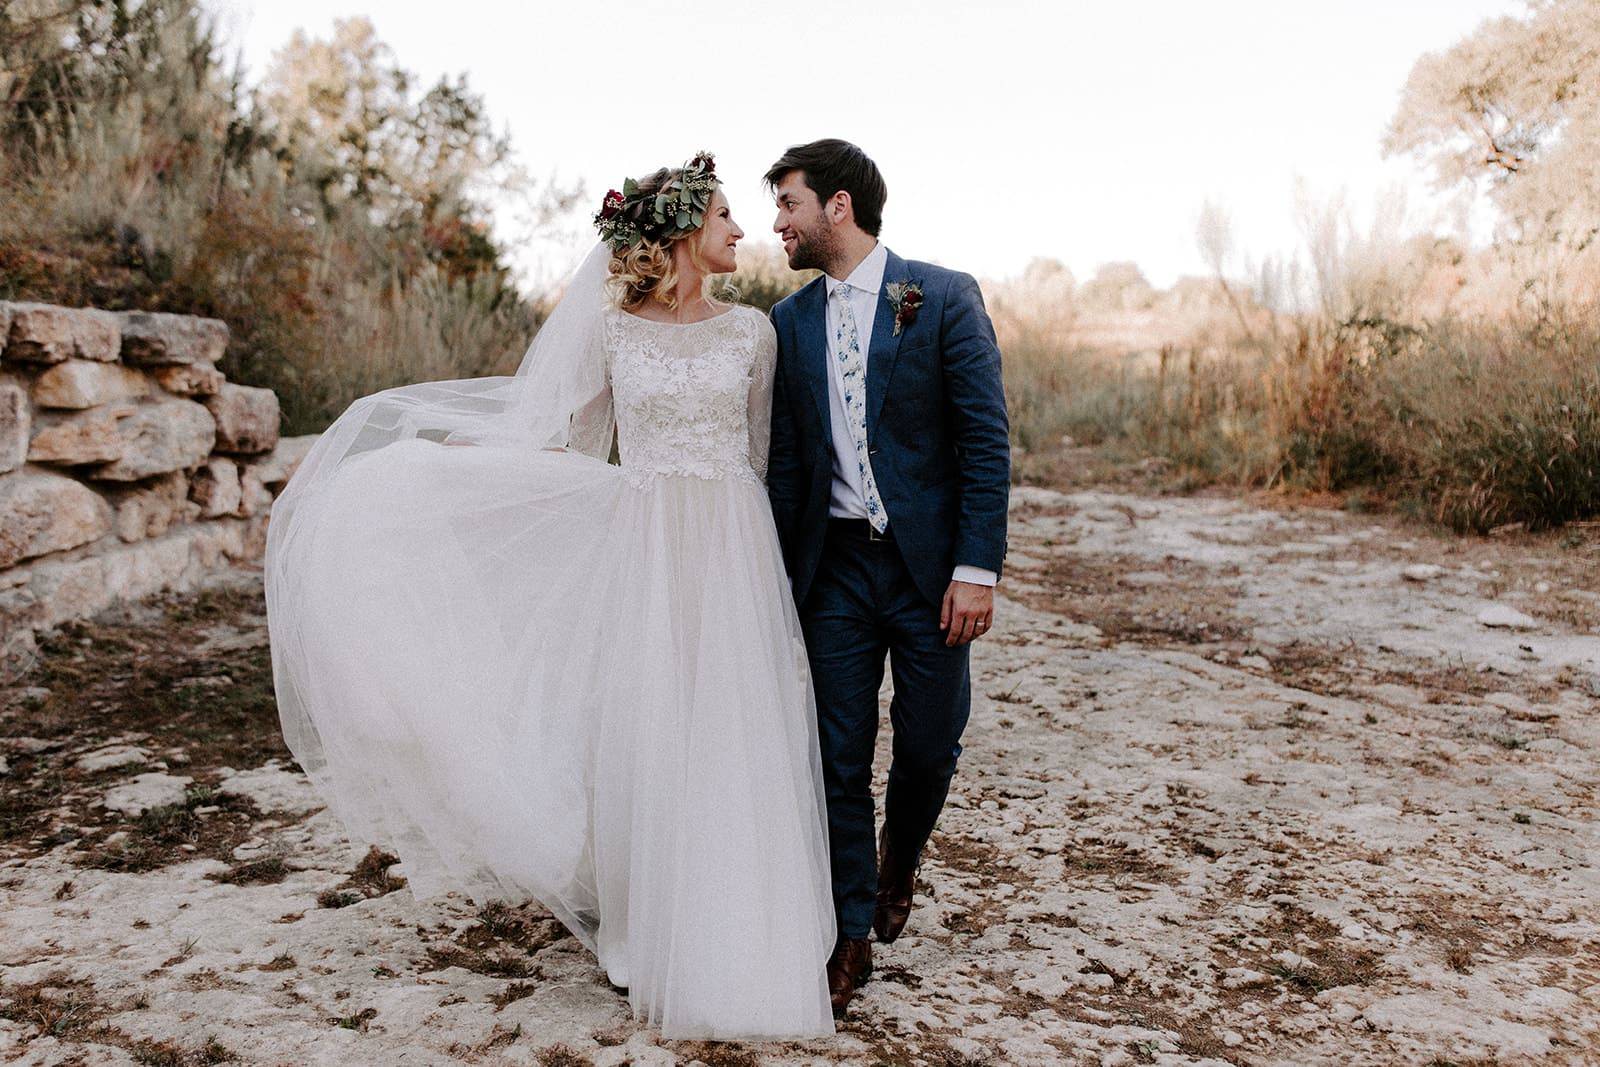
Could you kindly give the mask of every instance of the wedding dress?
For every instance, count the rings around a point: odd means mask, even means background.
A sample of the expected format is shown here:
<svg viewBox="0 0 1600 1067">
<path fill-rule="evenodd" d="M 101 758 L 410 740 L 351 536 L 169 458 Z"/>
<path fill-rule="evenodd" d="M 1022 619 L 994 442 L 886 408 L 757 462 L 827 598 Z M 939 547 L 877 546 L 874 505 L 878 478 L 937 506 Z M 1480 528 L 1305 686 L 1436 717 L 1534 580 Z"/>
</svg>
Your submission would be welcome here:
<svg viewBox="0 0 1600 1067">
<path fill-rule="evenodd" d="M 697 323 L 663 324 L 612 309 L 594 311 L 582 354 L 564 353 L 563 395 L 530 403 L 522 381 L 430 383 L 361 400 L 327 432 L 272 513 L 267 560 L 269 627 L 280 708 L 289 748 L 354 839 L 392 847 L 419 898 L 457 889 L 476 899 L 536 897 L 591 948 L 638 1015 L 674 1038 L 793 1038 L 833 1033 L 824 969 L 836 935 L 814 707 L 802 640 L 763 485 L 776 339 L 764 314 L 744 306 Z M 621 466 L 605 462 L 616 427 Z"/>
</svg>

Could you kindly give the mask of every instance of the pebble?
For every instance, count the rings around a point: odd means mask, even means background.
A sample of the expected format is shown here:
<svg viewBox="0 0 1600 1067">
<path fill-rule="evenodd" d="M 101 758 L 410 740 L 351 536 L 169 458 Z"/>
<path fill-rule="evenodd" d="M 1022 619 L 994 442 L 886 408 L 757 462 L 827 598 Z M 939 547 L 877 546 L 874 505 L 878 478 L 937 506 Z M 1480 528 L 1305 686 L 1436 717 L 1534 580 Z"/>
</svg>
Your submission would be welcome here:
<svg viewBox="0 0 1600 1067">
<path fill-rule="evenodd" d="M 1403 568 L 1402 575 L 1405 580 L 1416 582 L 1426 582 L 1441 576 L 1444 572 L 1444 568 L 1434 564 L 1414 564 Z"/>
<path fill-rule="evenodd" d="M 6 739 L 2 742 L 12 753 L 27 755 L 34 755 L 55 750 L 63 747 L 63 742 L 56 740 L 50 740 L 23 736 Z"/>
<path fill-rule="evenodd" d="M 103 803 L 106 808 L 136 817 L 150 808 L 183 802 L 187 788 L 192 782 L 193 778 L 173 776 L 158 772 L 137 775 L 132 781 L 115 787 L 106 794 Z"/>
<path fill-rule="evenodd" d="M 1477 614 L 1478 623 L 1488 628 L 1526 630 L 1537 629 L 1540 624 L 1536 619 L 1508 606 L 1496 604 L 1484 609 Z"/>
<path fill-rule="evenodd" d="M 134 745 L 121 744 L 104 747 L 88 753 L 78 759 L 75 764 L 78 770 L 91 773 L 143 763 L 149 759 L 150 753 L 147 749 Z"/>
<path fill-rule="evenodd" d="M 1267 974 L 1247 968 L 1237 967 L 1223 970 L 1222 986 L 1227 989 L 1244 989 L 1265 987 L 1273 985 L 1273 979 Z"/>
<path fill-rule="evenodd" d="M 1518 713 L 1526 713 L 1532 710 L 1531 702 L 1519 695 L 1511 692 L 1501 691 L 1487 694 L 1483 697 L 1485 703 L 1509 712 Z"/>
<path fill-rule="evenodd" d="M 1259 655 L 1247 655 L 1240 658 L 1238 662 L 1240 666 L 1262 671 L 1269 671 L 1273 668 L 1270 661 L 1264 657 Z"/>
</svg>

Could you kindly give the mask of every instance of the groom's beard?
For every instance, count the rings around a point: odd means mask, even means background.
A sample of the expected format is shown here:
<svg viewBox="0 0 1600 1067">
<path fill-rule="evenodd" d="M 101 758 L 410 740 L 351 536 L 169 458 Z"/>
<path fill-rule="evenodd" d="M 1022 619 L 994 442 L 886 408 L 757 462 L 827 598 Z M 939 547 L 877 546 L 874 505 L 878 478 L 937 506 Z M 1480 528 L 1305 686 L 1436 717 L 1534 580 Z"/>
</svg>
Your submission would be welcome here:
<svg viewBox="0 0 1600 1067">
<path fill-rule="evenodd" d="M 812 234 L 796 234 L 795 248 L 789 258 L 789 265 L 792 270 L 816 269 L 826 271 L 837 258 L 837 242 L 831 226 Z"/>
</svg>

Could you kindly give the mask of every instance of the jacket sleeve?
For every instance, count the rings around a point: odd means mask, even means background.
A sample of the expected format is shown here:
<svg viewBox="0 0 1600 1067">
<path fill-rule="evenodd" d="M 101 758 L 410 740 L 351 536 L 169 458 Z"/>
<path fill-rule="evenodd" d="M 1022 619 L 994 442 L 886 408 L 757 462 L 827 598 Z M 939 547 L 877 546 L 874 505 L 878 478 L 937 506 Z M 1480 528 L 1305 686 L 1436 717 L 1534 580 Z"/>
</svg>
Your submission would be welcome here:
<svg viewBox="0 0 1600 1067">
<path fill-rule="evenodd" d="M 976 281 L 969 274 L 955 274 L 944 304 L 941 326 L 942 365 L 959 468 L 960 499 L 954 563 L 1000 573 L 1006 550 L 1006 530 L 1010 480 L 1009 429 L 1002 378 L 1001 356 L 993 327 Z"/>
<path fill-rule="evenodd" d="M 788 390 L 786 368 L 794 353 L 788 348 L 782 310 L 775 308 L 770 314 L 776 335 L 777 355 L 773 374 L 767 483 L 768 491 L 778 523 L 778 533 L 786 543 L 789 534 L 784 520 L 797 512 L 803 501 L 803 472 L 800 460 L 795 422 Z"/>
</svg>

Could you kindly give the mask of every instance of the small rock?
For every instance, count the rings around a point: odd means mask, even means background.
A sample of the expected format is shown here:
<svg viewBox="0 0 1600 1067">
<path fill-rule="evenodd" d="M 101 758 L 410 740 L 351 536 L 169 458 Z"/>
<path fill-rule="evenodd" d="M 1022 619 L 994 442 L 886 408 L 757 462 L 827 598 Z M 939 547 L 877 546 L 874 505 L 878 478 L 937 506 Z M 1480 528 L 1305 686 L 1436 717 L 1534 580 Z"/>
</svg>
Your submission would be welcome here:
<svg viewBox="0 0 1600 1067">
<path fill-rule="evenodd" d="M 147 749 L 133 745 L 112 745 L 91 752 L 79 758 L 75 763 L 80 771 L 91 773 L 147 762 L 151 754 Z"/>
<path fill-rule="evenodd" d="M 1271 662 L 1264 657 L 1259 655 L 1247 655 L 1239 658 L 1239 666 L 1261 671 L 1269 671 L 1273 668 Z"/>
<path fill-rule="evenodd" d="M 117 364 L 77 360 L 70 360 L 49 368 L 32 382 L 31 391 L 33 402 L 40 407 L 63 409 L 85 409 L 110 402 L 142 397 L 150 392 L 150 383 L 144 375 Z"/>
<path fill-rule="evenodd" d="M 120 344 L 119 322 L 115 314 L 92 308 L 71 308 L 35 303 L 15 303 L 10 305 L 10 327 L 5 350 L 6 359 L 46 364 L 56 364 L 73 357 L 100 362 L 115 362 Z"/>
<path fill-rule="evenodd" d="M 32 415 L 25 393 L 18 385 L 0 382 L 0 473 L 14 470 L 24 462 L 30 445 Z"/>
<path fill-rule="evenodd" d="M 155 369 L 153 373 L 160 386 L 168 392 L 190 398 L 216 395 L 225 381 L 224 376 L 211 365 L 203 363 L 163 366 Z"/>
<path fill-rule="evenodd" d="M 270 389 L 225 383 L 216 394 L 204 398 L 204 403 L 214 417 L 216 429 L 216 449 L 223 452 L 253 454 L 272 452 L 279 440 L 280 406 L 276 394 Z"/>
<path fill-rule="evenodd" d="M 1444 567 L 1432 564 L 1413 564 L 1403 569 L 1402 575 L 1405 580 L 1416 582 L 1424 582 L 1432 580 L 1444 574 Z"/>
<path fill-rule="evenodd" d="M 1565 923 L 1573 921 L 1577 916 L 1571 904 L 1567 902 L 1556 902 L 1551 904 L 1541 913 L 1540 917 L 1543 921 L 1553 923 Z"/>
<path fill-rule="evenodd" d="M 253 838 L 235 847 L 231 854 L 233 859 L 237 861 L 247 861 L 258 857 L 271 850 L 268 842 L 260 838 Z"/>
<path fill-rule="evenodd" d="M 154 366 L 203 363 L 214 364 L 224 354 L 229 338 L 229 329 L 223 321 L 175 314 L 136 311 L 121 313 L 121 357 L 128 364 Z"/>
<path fill-rule="evenodd" d="M 0 740 L 6 749 L 13 754 L 22 755 L 34 755 L 55 750 L 63 747 L 63 741 L 51 740 L 28 737 L 16 737 Z"/>
<path fill-rule="evenodd" d="M 1231 1048 L 1235 1048 L 1243 1044 L 1245 1040 L 1243 1036 L 1236 1031 L 1231 1030 L 1227 1030 L 1222 1033 L 1221 1038 L 1225 1046 Z"/>
<path fill-rule="evenodd" d="M 1223 970 L 1222 985 L 1228 989 L 1244 989 L 1268 987 L 1274 984 L 1271 977 L 1261 972 L 1246 968 L 1236 967 Z"/>
<path fill-rule="evenodd" d="M 104 499 L 76 479 L 63 475 L 39 471 L 24 470 L 6 475 L 0 482 L 0 570 L 20 561 L 76 547 L 96 540 L 111 529 L 112 511 Z"/>
<path fill-rule="evenodd" d="M 205 517 L 212 518 L 232 513 L 241 506 L 241 486 L 238 465 L 230 459 L 223 457 L 212 457 L 194 474 L 190 489 L 189 498 L 199 504 Z"/>
<path fill-rule="evenodd" d="M 1540 624 L 1536 619 L 1505 605 L 1496 604 L 1482 610 L 1477 616 L 1478 623 L 1489 628 L 1523 630 L 1537 629 Z"/>
<path fill-rule="evenodd" d="M 1532 704 L 1526 699 L 1515 693 L 1502 691 L 1487 694 L 1482 698 L 1485 703 L 1514 714 L 1525 714 L 1532 711 Z"/>
<path fill-rule="evenodd" d="M 3 776 L 9 773 L 9 764 L 7 760 L 4 756 L 0 756 L 0 776 Z"/>
<path fill-rule="evenodd" d="M 93 479 L 120 482 L 139 481 L 160 474 L 197 467 L 209 457 L 218 438 L 216 424 L 210 412 L 199 402 L 174 398 L 142 407 L 118 423 L 118 433 L 122 443 L 121 457 L 115 462 L 95 469 L 90 475 Z"/>
<path fill-rule="evenodd" d="M 187 788 L 194 780 L 189 777 L 173 776 L 160 772 L 152 772 L 138 775 L 130 782 L 117 786 L 108 792 L 103 802 L 106 808 L 131 816 L 138 816 L 148 809 L 183 802 Z"/>
<path fill-rule="evenodd" d="M 1551 583 L 1547 581 L 1539 581 L 1534 586 L 1534 592 L 1541 595 L 1549 593 L 1552 589 Z"/>
<path fill-rule="evenodd" d="M 51 695 L 51 690 L 41 686 L 33 686 L 22 689 L 18 695 L 23 706 L 31 710 L 40 707 Z M 18 744 L 23 742 L 38 740 L 27 738 L 17 738 L 13 741 Z M 47 742 L 38 742 L 49 747 L 58 747 L 57 745 Z"/>
<path fill-rule="evenodd" d="M 287 770 L 273 762 L 256 769 L 240 772 L 225 770 L 217 787 L 220 793 L 245 798 L 253 802 L 263 811 L 278 811 L 302 814 L 320 809 L 324 803 L 304 775 Z"/>
</svg>

